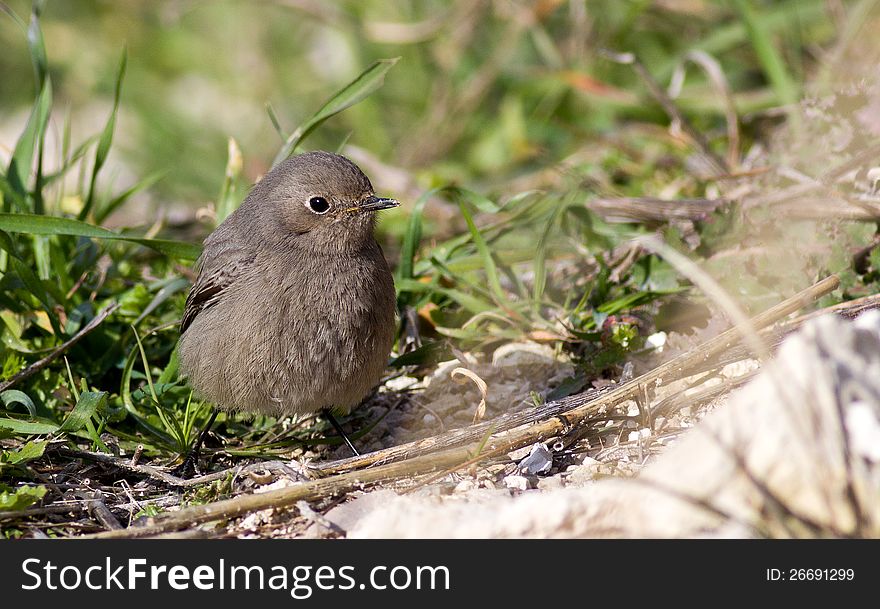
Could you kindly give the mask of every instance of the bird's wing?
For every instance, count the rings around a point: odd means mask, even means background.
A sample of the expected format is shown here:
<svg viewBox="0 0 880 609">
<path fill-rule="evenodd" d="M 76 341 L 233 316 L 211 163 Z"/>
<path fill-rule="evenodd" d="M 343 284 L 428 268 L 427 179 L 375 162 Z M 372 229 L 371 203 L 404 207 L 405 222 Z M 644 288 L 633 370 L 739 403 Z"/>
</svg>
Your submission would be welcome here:
<svg viewBox="0 0 880 609">
<path fill-rule="evenodd" d="M 199 313 L 209 308 L 218 302 L 227 288 L 234 283 L 241 274 L 254 260 L 256 256 L 247 253 L 240 248 L 226 248 L 221 251 L 210 252 L 207 248 L 200 259 L 198 264 L 199 272 L 187 298 L 180 328 L 181 335 L 189 327 Z"/>
</svg>

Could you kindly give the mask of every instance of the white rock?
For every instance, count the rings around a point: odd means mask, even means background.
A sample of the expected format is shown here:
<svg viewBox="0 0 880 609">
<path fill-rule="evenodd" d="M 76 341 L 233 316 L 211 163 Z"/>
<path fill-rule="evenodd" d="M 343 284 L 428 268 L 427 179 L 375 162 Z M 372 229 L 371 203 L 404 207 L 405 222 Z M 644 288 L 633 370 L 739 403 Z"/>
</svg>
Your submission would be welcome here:
<svg viewBox="0 0 880 609">
<path fill-rule="evenodd" d="M 461 493 L 468 492 L 477 488 L 477 484 L 473 479 L 468 478 L 462 480 L 455 486 L 454 491 L 456 493 Z"/>
<path fill-rule="evenodd" d="M 532 483 L 529 477 L 520 475 L 511 475 L 506 477 L 502 480 L 508 489 L 524 491 L 533 488 Z"/>
<path fill-rule="evenodd" d="M 651 335 L 647 337 L 645 343 L 647 347 L 654 348 L 658 353 L 662 353 L 665 344 L 667 339 L 667 335 L 666 332 L 661 331 Z"/>
</svg>

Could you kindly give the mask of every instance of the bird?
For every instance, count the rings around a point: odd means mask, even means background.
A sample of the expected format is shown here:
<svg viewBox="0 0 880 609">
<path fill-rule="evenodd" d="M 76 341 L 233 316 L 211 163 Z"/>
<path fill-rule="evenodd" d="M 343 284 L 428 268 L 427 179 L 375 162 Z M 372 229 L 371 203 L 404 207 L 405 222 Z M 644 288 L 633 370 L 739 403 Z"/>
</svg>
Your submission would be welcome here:
<svg viewBox="0 0 880 609">
<path fill-rule="evenodd" d="M 285 416 L 319 412 L 325 415 L 352 451 L 359 454 L 332 414 L 347 414 L 380 382 L 396 335 L 396 296 L 391 270 L 374 235 L 375 212 L 399 206 L 399 201 L 377 196 L 368 177 L 348 158 L 322 150 L 294 155 L 276 165 L 251 190 L 243 203 L 204 240 L 202 253 L 196 263 L 196 277 L 187 298 L 181 322 L 178 348 L 180 369 L 196 394 L 216 407 L 190 455 L 197 457 L 200 446 L 219 410 Z"/>
</svg>

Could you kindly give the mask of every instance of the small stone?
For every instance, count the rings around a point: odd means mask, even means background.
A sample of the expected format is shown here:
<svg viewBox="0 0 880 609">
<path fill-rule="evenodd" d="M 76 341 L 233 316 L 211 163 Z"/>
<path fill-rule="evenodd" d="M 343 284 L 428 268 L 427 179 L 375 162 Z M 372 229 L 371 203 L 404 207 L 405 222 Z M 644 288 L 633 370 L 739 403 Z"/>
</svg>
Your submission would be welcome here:
<svg viewBox="0 0 880 609">
<path fill-rule="evenodd" d="M 662 353 L 664 347 L 667 339 L 667 334 L 661 331 L 648 336 L 645 342 L 646 347 L 653 348 L 655 349 L 657 353 Z"/>
<path fill-rule="evenodd" d="M 849 405 L 845 412 L 845 418 L 846 428 L 850 435 L 851 448 L 855 454 L 872 463 L 880 462 L 880 424 L 874 406 L 864 401 L 855 401 Z"/>
<path fill-rule="evenodd" d="M 456 493 L 462 493 L 467 492 L 473 490 L 477 488 L 477 484 L 474 480 L 470 479 L 463 479 L 455 486 L 454 491 Z"/>
<path fill-rule="evenodd" d="M 403 391 L 417 387 L 420 383 L 419 379 L 407 376 L 402 376 L 394 378 L 388 379 L 383 386 L 385 390 L 394 391 Z"/>
<path fill-rule="evenodd" d="M 504 477 L 503 481 L 507 489 L 524 491 L 534 487 L 530 478 L 522 475 L 512 475 Z"/>
<path fill-rule="evenodd" d="M 539 443 L 532 446 L 530 454 L 517 465 L 522 474 L 527 475 L 549 472 L 552 466 L 553 458 L 552 454 L 543 443 Z"/>
<path fill-rule="evenodd" d="M 598 475 L 597 469 L 589 466 L 580 466 L 569 474 L 567 478 L 568 483 L 575 486 L 583 486 L 595 480 Z"/>
<path fill-rule="evenodd" d="M 543 491 L 548 491 L 563 488 L 564 484 L 562 476 L 557 474 L 557 475 L 540 478 L 537 484 L 537 488 Z"/>
</svg>

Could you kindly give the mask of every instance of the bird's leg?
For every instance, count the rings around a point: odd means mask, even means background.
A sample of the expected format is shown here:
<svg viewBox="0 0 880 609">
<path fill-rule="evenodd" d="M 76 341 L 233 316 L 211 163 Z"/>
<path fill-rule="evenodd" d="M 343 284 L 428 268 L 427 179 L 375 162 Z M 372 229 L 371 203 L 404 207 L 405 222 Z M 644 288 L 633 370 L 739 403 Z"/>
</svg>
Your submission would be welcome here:
<svg viewBox="0 0 880 609">
<path fill-rule="evenodd" d="M 330 409 L 327 408 L 322 411 L 323 416 L 327 419 L 352 452 L 355 457 L 360 456 L 359 452 L 355 447 L 351 440 L 344 431 L 339 423 L 333 415 Z"/>
<path fill-rule="evenodd" d="M 187 478 L 195 472 L 201 448 L 209 432 L 215 421 L 219 411 L 216 407 L 213 407 L 208 421 L 199 434 L 195 443 L 192 448 L 188 451 L 184 460 L 172 473 L 178 477 Z"/>
</svg>

